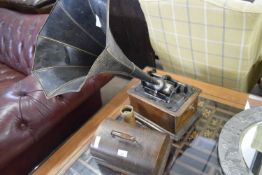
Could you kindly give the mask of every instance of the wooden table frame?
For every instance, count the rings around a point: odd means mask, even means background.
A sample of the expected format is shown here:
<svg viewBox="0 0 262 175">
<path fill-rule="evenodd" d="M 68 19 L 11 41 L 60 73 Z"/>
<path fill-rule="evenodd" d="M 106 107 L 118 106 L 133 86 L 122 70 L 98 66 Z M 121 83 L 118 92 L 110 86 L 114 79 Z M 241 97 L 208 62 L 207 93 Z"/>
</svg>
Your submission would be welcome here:
<svg viewBox="0 0 262 175">
<path fill-rule="evenodd" d="M 132 79 L 125 88 L 120 91 L 110 102 L 101 109 L 86 123 L 56 151 L 33 173 L 37 175 L 56 174 L 63 174 L 67 167 L 78 157 L 82 154 L 93 135 L 100 122 L 109 117 L 111 118 L 115 118 L 117 117 L 122 106 L 129 103 L 127 91 L 129 88 L 141 82 L 137 79 Z M 188 78 L 159 70 L 157 73 L 170 75 L 173 78 L 184 83 L 200 88 L 202 92 L 200 96 L 225 104 L 238 108 L 242 109 L 246 106 L 247 100 L 251 103 L 256 106 L 262 106 L 262 101 L 260 97 L 250 98 L 254 96 L 249 96 L 249 94 L 243 93 L 202 82 Z M 150 68 L 146 67 L 144 71 L 148 71 Z"/>
</svg>

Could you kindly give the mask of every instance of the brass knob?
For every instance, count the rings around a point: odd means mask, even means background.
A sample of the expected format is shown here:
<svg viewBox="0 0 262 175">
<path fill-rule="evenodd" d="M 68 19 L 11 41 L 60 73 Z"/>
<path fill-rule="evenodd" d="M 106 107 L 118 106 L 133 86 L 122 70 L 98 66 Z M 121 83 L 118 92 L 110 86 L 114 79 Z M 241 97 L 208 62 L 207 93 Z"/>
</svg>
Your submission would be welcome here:
<svg viewBox="0 0 262 175">
<path fill-rule="evenodd" d="M 134 115 L 133 107 L 129 105 L 125 105 L 121 110 L 121 116 L 123 117 L 125 122 L 128 123 L 133 126 L 136 126 L 136 121 Z"/>
</svg>

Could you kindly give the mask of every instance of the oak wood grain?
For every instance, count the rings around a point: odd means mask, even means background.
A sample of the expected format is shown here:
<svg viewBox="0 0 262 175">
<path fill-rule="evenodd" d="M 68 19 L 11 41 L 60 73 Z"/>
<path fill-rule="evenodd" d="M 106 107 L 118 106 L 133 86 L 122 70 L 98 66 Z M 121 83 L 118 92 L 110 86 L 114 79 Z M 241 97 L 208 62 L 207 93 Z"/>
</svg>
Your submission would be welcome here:
<svg viewBox="0 0 262 175">
<path fill-rule="evenodd" d="M 118 115 L 120 110 L 123 105 L 129 104 L 127 90 L 131 87 L 139 83 L 139 80 L 133 78 L 127 86 L 123 89 L 106 105 L 101 109 L 86 123 L 73 135 L 40 166 L 33 174 L 37 175 L 56 174 L 62 174 L 66 169 L 76 158 L 80 156 L 82 152 L 86 150 L 88 144 L 95 130 L 102 120 L 108 117 L 112 118 L 116 118 Z M 177 80 L 187 84 L 192 85 L 202 90 L 200 96 L 225 104 L 238 108 L 242 109 L 244 108 L 249 97 L 248 94 L 213 85 L 195 80 L 185 77 L 169 73 L 162 71 L 158 71 L 159 74 L 168 74 L 173 78 Z M 262 101 L 251 99 L 256 106 L 262 105 Z M 150 68 L 147 67 L 143 70 L 148 71 Z"/>
</svg>

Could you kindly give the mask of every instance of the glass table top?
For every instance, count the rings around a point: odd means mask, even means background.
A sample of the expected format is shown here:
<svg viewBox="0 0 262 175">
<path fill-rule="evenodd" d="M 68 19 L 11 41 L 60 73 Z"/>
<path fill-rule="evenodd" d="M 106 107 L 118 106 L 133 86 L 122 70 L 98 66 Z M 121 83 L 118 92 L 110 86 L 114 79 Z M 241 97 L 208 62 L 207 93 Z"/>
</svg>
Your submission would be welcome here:
<svg viewBox="0 0 262 175">
<path fill-rule="evenodd" d="M 213 101 L 205 99 L 201 97 L 198 104 L 198 110 L 201 114 L 200 118 L 194 125 L 186 134 L 181 141 L 173 144 L 173 148 L 170 155 L 166 170 L 171 175 L 179 175 L 200 174 L 207 175 L 214 174 L 218 175 L 223 174 L 222 170 L 219 163 L 218 156 L 218 142 L 219 134 L 222 129 L 224 125 L 232 116 L 241 111 L 240 109 L 235 108 Z M 110 169 L 97 164 L 90 154 L 89 145 L 87 145 L 85 150 L 79 158 L 72 163 L 70 167 L 66 170 L 65 174 L 68 175 L 79 174 L 102 175 L 113 175 L 122 174 Z M 121 117 L 118 117 L 118 120 L 121 120 Z"/>
</svg>

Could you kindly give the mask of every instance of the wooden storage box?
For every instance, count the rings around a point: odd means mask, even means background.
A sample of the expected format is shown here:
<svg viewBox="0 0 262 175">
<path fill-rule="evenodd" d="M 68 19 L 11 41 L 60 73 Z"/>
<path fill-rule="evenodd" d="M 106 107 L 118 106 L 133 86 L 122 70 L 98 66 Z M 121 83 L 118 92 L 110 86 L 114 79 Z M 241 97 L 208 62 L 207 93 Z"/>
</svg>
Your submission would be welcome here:
<svg viewBox="0 0 262 175">
<path fill-rule="evenodd" d="M 105 119 L 100 125 L 97 130 L 94 138 L 90 146 L 91 154 L 94 157 L 98 164 L 101 164 L 108 167 L 120 172 L 127 174 L 142 175 L 161 175 L 163 172 L 170 152 L 171 146 L 171 140 L 169 135 L 158 132 L 153 130 L 142 128 L 132 126 L 126 123 L 113 120 Z"/>
<path fill-rule="evenodd" d="M 172 111 L 167 108 L 157 104 L 156 102 L 151 101 L 151 100 L 144 97 L 139 96 L 134 89 L 137 87 L 132 87 L 128 92 L 130 102 L 133 107 L 135 112 L 141 115 L 150 121 L 167 131 L 174 134 L 179 134 L 179 138 L 178 138 L 174 140 L 179 140 L 181 137 L 186 131 L 193 123 L 199 116 L 197 113 L 197 109 L 198 97 L 200 93 L 200 90 L 196 90 L 183 104 L 176 112 Z"/>
</svg>

